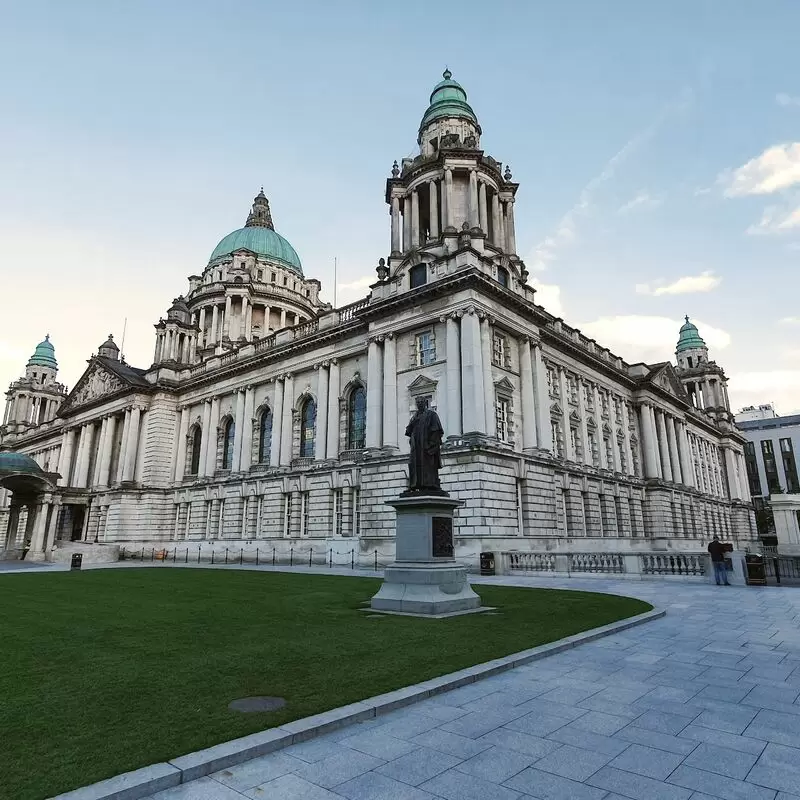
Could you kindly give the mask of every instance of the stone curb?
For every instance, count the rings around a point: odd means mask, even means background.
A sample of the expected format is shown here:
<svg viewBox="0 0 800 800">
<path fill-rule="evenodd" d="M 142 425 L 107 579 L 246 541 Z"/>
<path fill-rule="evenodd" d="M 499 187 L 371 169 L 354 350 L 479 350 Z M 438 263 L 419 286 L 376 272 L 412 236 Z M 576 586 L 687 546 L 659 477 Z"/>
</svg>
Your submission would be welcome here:
<svg viewBox="0 0 800 800">
<path fill-rule="evenodd" d="M 654 610 L 529 649 L 345 706 L 216 745 L 175 758 L 167 763 L 158 763 L 56 796 L 50 800 L 136 800 L 291 745 L 306 741 L 333 730 L 376 717 L 436 695 L 575 647 L 665 616 L 665 609 Z"/>
</svg>

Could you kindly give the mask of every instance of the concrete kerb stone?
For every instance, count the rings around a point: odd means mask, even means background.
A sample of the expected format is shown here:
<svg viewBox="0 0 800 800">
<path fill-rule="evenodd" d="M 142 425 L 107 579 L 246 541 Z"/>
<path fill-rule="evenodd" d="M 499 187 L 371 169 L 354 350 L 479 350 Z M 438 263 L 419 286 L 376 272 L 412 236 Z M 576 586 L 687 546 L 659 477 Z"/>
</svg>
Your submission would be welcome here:
<svg viewBox="0 0 800 800">
<path fill-rule="evenodd" d="M 665 616 L 666 610 L 654 609 L 648 612 L 543 645 L 358 702 L 178 757 L 167 763 L 153 765 L 57 796 L 54 800 L 138 800 L 163 789 L 179 785 L 291 745 L 300 743 L 336 729 L 382 715 L 428 698 L 541 659 L 546 657 Z"/>
</svg>

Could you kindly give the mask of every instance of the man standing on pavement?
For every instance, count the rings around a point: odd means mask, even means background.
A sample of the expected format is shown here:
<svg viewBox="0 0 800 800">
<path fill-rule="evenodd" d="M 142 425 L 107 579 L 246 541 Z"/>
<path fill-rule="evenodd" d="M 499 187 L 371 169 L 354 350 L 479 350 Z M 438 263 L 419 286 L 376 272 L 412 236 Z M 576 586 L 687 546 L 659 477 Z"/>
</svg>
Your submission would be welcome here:
<svg viewBox="0 0 800 800">
<path fill-rule="evenodd" d="M 727 576 L 727 569 L 724 556 L 725 548 L 716 534 L 707 549 L 712 560 L 716 585 L 721 585 L 721 577 L 725 585 L 730 585 Z"/>
</svg>

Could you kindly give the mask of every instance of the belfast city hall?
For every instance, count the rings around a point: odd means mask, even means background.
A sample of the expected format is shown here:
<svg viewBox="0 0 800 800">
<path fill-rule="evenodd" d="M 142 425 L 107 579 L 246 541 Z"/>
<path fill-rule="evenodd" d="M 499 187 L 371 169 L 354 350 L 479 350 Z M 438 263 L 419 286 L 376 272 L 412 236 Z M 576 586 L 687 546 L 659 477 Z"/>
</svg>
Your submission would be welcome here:
<svg viewBox="0 0 800 800">
<path fill-rule="evenodd" d="M 384 188 L 390 226 L 388 255 L 379 260 L 368 296 L 338 309 L 320 300 L 320 281 L 306 276 L 296 249 L 276 231 L 269 199 L 259 191 L 242 227 L 224 236 L 156 325 L 152 364 L 128 365 L 109 335 L 70 392 L 58 381 L 55 343 L 45 337 L 9 389 L 0 434 L 0 548 L 3 559 L 58 560 L 80 545 L 84 552 L 207 552 L 260 550 L 283 562 L 294 552 L 350 553 L 357 563 L 390 562 L 394 553 L 394 510 L 385 504 L 406 488 L 408 447 L 404 431 L 419 398 L 436 410 L 443 424 L 441 487 L 463 503 L 454 518 L 456 556 L 473 566 L 485 550 L 544 569 L 566 554 L 623 559 L 636 554 L 700 554 L 715 534 L 739 548 L 756 536 L 740 435 L 731 415 L 724 370 L 711 359 L 700 330 L 689 320 L 676 332 L 675 363 L 630 363 L 540 306 L 516 247 L 515 210 L 518 188 L 509 169 L 483 149 L 481 126 L 462 86 L 447 72 L 434 88 L 418 128 L 418 154 L 394 163 Z"/>
</svg>

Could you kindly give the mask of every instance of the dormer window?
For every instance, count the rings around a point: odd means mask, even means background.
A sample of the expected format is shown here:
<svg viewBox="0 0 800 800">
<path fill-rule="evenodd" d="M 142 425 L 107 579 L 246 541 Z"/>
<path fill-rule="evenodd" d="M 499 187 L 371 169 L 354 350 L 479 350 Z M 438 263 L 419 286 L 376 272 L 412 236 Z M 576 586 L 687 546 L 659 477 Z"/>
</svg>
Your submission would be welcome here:
<svg viewBox="0 0 800 800">
<path fill-rule="evenodd" d="M 499 267 L 497 269 L 497 280 L 499 284 L 505 288 L 508 288 L 509 284 L 509 273 L 505 268 Z"/>
<path fill-rule="evenodd" d="M 275 272 L 272 272 L 271 275 L 271 281 L 272 283 L 276 283 L 276 279 L 277 277 Z"/>
<path fill-rule="evenodd" d="M 423 263 L 414 266 L 409 270 L 410 288 L 413 289 L 425 285 L 427 282 L 427 265 Z"/>
<path fill-rule="evenodd" d="M 283 286 L 288 286 L 288 278 L 289 277 L 285 276 L 283 278 Z"/>
</svg>

